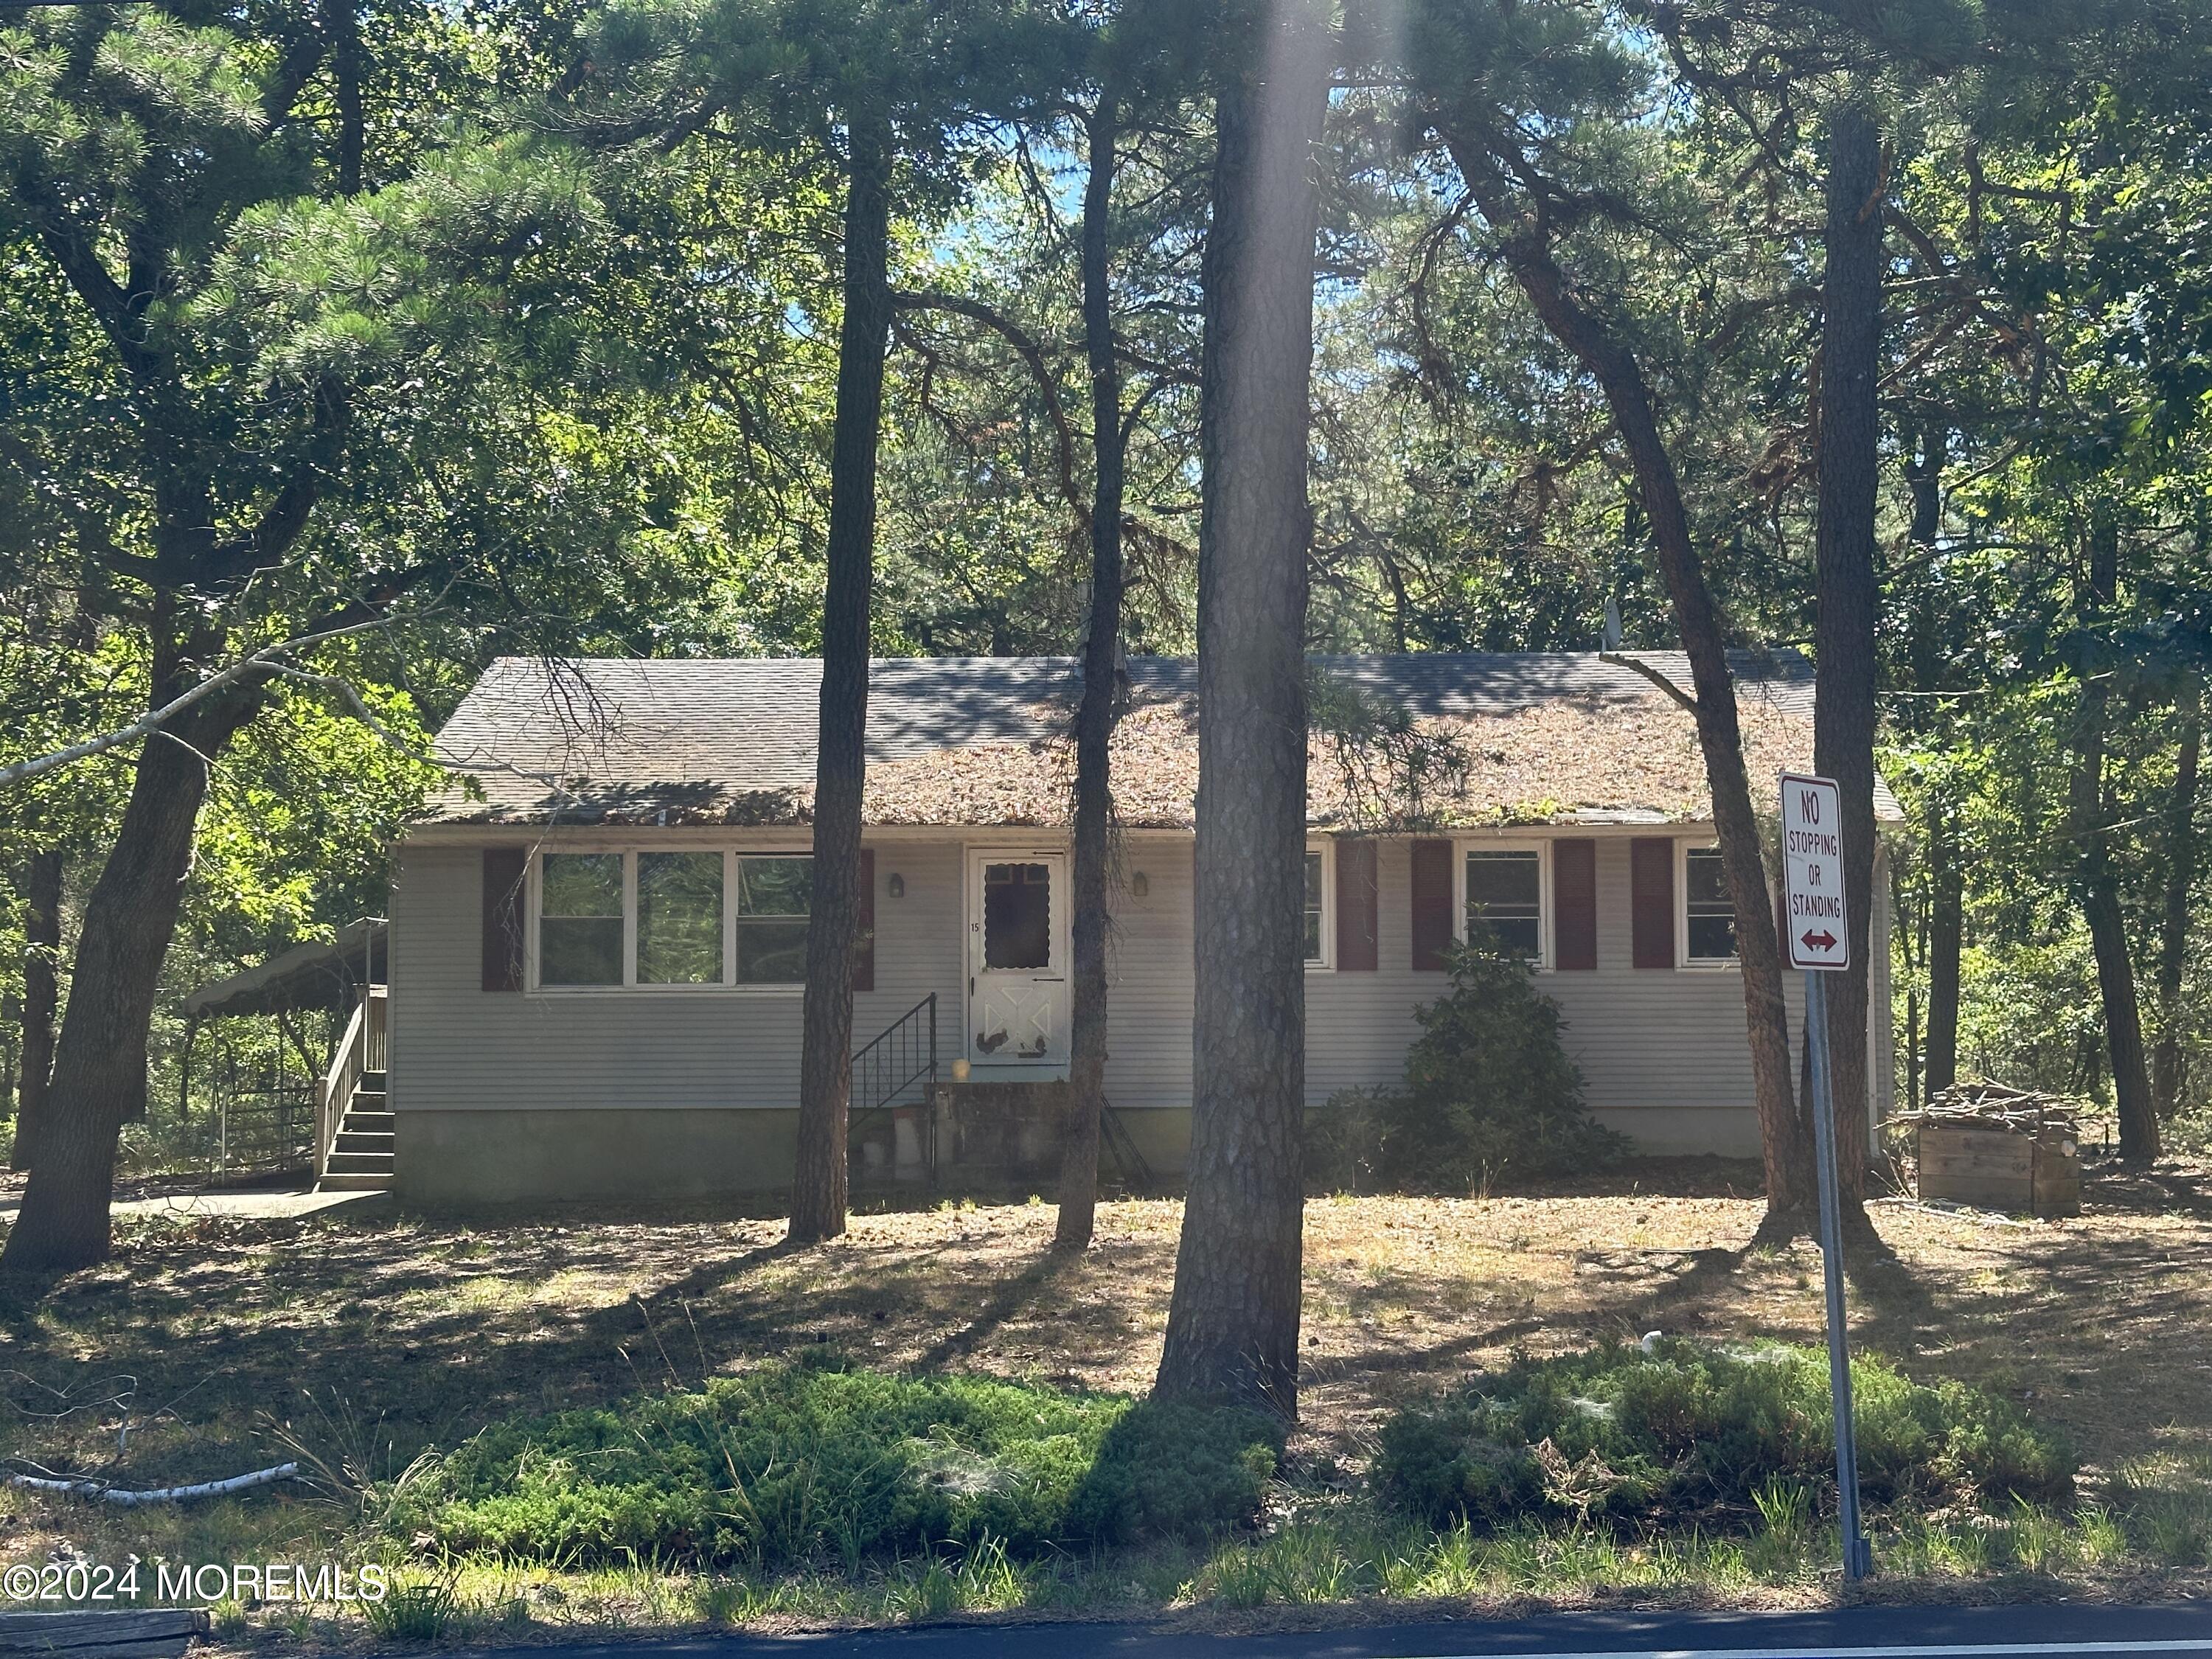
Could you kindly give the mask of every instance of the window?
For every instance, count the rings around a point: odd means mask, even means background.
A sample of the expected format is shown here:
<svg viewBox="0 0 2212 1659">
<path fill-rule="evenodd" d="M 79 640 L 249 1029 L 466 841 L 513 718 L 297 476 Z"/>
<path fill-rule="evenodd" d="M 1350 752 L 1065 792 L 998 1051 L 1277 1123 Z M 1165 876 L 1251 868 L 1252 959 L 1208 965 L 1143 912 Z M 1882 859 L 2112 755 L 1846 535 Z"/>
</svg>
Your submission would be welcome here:
<svg viewBox="0 0 2212 1659">
<path fill-rule="evenodd" d="M 1326 966 L 1328 960 L 1327 859 L 1323 850 L 1308 849 L 1304 861 L 1304 957 L 1308 966 Z"/>
<path fill-rule="evenodd" d="M 1544 955 L 1542 856 L 1534 848 L 1479 848 L 1467 851 L 1464 866 L 1465 921 L 1470 936 L 1478 926 L 1486 927 L 1508 951 L 1540 963 Z"/>
<path fill-rule="evenodd" d="M 636 978 L 638 984 L 702 985 L 722 983 L 724 857 L 720 852 L 643 853 L 637 855 L 638 925 Z"/>
<path fill-rule="evenodd" d="M 1046 863 L 989 862 L 983 866 L 983 911 L 984 968 L 994 970 L 1033 970 L 1051 969 L 1052 933 L 1051 866 Z"/>
<path fill-rule="evenodd" d="M 736 979 L 739 984 L 789 984 L 803 982 L 811 891 L 811 860 L 805 856 L 741 857 L 737 860 Z"/>
<path fill-rule="evenodd" d="M 1686 963 L 1695 965 L 1734 963 L 1737 958 L 1734 908 L 1729 892 L 1718 848 L 1686 846 L 1683 855 L 1684 931 Z"/>
<path fill-rule="evenodd" d="M 811 899 L 811 858 L 803 854 L 733 855 L 720 849 L 546 853 L 537 861 L 534 985 L 539 988 L 795 987 L 803 983 Z"/>
<path fill-rule="evenodd" d="M 619 854 L 546 854 L 543 860 L 538 980 L 542 984 L 562 986 L 619 985 L 624 981 L 623 856 Z"/>
</svg>

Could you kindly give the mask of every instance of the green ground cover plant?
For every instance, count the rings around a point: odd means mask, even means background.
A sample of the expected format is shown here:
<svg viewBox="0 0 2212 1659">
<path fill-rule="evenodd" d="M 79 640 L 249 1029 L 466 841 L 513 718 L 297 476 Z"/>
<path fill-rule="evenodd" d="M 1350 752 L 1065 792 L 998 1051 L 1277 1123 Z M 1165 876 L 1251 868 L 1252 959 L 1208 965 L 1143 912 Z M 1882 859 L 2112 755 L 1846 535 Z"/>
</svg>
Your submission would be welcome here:
<svg viewBox="0 0 2212 1659">
<path fill-rule="evenodd" d="M 447 1459 L 392 1518 L 398 1530 L 457 1553 L 488 1550 L 524 1561 L 569 1562 L 650 1558 L 680 1563 L 781 1568 L 836 1559 L 852 1569 L 871 1556 L 985 1546 L 1024 1556 L 1053 1547 L 1200 1535 L 1251 1521 L 1281 1451 L 1279 1428 L 1252 1412 L 1137 1402 L 1129 1397 L 960 1376 L 902 1376 L 853 1366 L 834 1358 L 770 1364 L 691 1390 L 630 1397 L 611 1406 L 495 1424 Z"/>
<path fill-rule="evenodd" d="M 1833 1431 L 1826 1350 L 1811 1345 L 1717 1347 L 1679 1338 L 1522 1361 L 1392 1415 L 1382 1429 L 1373 1480 L 1386 1504 L 1441 1526 L 1464 1521 L 1490 1528 L 1535 1517 L 1677 1525 L 1726 1511 L 1759 1516 L 1770 1531 L 1833 1482 Z M 2071 1499 L 2077 1461 L 2067 1445 L 2000 1396 L 1961 1383 L 1917 1384 L 1879 1357 L 1860 1355 L 1852 1364 L 1863 1489 L 1871 1502 L 2063 1504 Z"/>
<path fill-rule="evenodd" d="M 665 1547 L 565 1555 L 454 1544 L 428 1522 L 460 1496 L 449 1474 L 514 1427 L 600 1409 L 642 1423 L 637 1352 L 665 1330 L 670 1387 L 696 1394 L 718 1370 L 743 1382 L 768 1354 L 840 1352 L 895 1378 L 1054 1380 L 1023 1400 L 1139 1396 L 1156 1369 L 1181 1211 L 1171 1200 L 1105 1204 L 1099 1244 L 1079 1259 L 1053 1254 L 1049 1206 L 962 1205 L 858 1215 L 844 1246 L 781 1252 L 782 1218 L 587 1209 L 469 1219 L 343 1211 L 281 1222 L 178 1212 L 123 1221 L 129 1267 L 70 1277 L 13 1323 L 15 1409 L 0 1413 L 0 1449 L 50 1468 L 109 1469 L 124 1401 L 54 1418 L 50 1389 L 82 1401 L 117 1376 L 137 1380 L 125 1474 L 150 1486 L 299 1459 L 313 1480 L 147 1511 L 10 1488 L 0 1491 L 1 1561 L 43 1564 L 66 1548 L 100 1559 L 377 1561 L 409 1595 L 370 1623 L 360 1605 L 225 1604 L 216 1621 L 282 1653 L 349 1650 L 372 1638 L 504 1645 L 527 1637 L 1011 1615 L 1244 1619 L 1242 1608 L 1450 1601 L 1460 1611 L 1623 1597 L 1729 1606 L 1822 1593 L 1838 1559 L 1823 1438 L 1808 1479 L 1752 1482 L 1749 1498 L 1650 1523 L 1553 1504 L 1507 1524 L 1428 1521 L 1384 1498 L 1373 1469 L 1381 1424 L 1411 1401 L 1457 1397 L 1472 1370 L 1500 1377 L 1524 1350 L 1580 1358 L 1607 1332 L 1692 1328 L 1735 1354 L 1780 1340 L 1814 1345 L 1805 1388 L 1822 1393 L 1820 1263 L 1812 1245 L 1744 1250 L 1759 1217 L 1755 1169 L 1630 1164 L 1589 1187 L 1486 1199 L 1333 1194 L 1307 1206 L 1306 1328 L 1316 1381 L 1254 1523 L 1119 1543 L 1028 1548 L 992 1536 L 884 1546 L 851 1566 L 830 1530 L 808 1559 L 711 1559 Z M 2102 1167 L 2081 1218 L 2033 1225 L 1877 1200 L 1869 1210 L 1899 1267 L 1853 1285 L 1862 1337 L 1923 1384 L 1948 1380 L 2015 1403 L 2084 1455 L 2071 1502 L 1917 1495 L 1882 1504 L 1868 1518 L 1882 1594 L 1941 1601 L 2017 1593 L 2203 1595 L 2212 1578 L 2212 1382 L 2194 1336 L 2212 1316 L 2212 1176 L 2193 1168 L 2143 1172 Z M 1094 1462 L 1089 1480 L 1193 1468 L 1169 1419 L 1122 1408 L 1127 1459 Z M 606 1469 L 581 1438 L 565 1453 L 540 1432 L 538 1449 Z"/>
</svg>

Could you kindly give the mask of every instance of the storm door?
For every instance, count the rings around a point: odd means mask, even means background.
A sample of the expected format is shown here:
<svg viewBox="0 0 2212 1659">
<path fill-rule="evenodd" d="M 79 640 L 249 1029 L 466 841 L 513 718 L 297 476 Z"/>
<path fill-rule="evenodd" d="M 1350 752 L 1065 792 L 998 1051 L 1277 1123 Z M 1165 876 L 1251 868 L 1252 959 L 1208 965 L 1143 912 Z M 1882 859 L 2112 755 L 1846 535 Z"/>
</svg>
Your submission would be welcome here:
<svg viewBox="0 0 2212 1659">
<path fill-rule="evenodd" d="M 977 852 L 970 854 L 970 899 L 969 1058 L 977 1066 L 1065 1067 L 1068 1014 L 1066 856 L 1057 853 Z"/>
</svg>

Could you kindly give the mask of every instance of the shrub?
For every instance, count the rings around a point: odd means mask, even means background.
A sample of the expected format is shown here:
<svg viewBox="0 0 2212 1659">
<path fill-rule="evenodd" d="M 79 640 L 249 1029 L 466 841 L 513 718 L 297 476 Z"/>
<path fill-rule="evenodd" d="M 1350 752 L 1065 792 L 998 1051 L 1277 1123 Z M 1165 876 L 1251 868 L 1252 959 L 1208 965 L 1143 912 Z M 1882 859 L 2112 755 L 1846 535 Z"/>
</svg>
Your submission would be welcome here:
<svg viewBox="0 0 2212 1659">
<path fill-rule="evenodd" d="M 1447 1399 L 1403 1408 L 1385 1425 L 1373 1474 L 1386 1503 L 1441 1526 L 1467 1521 L 1492 1528 L 1527 1514 L 1653 1522 L 1750 1505 L 1780 1485 L 1833 1487 L 1833 1441 L 1826 1349 L 1782 1346 L 1731 1352 L 1674 1339 L 1644 1347 L 1614 1346 L 1543 1361 L 1521 1361 L 1504 1372 L 1475 1378 Z M 2063 1443 L 2001 1398 L 1960 1384 L 1917 1385 L 1880 1358 L 1862 1356 L 1852 1363 L 1862 1485 L 1869 1500 L 2002 1498 L 2039 1504 L 2069 1498 L 2077 1462 Z"/>
<path fill-rule="evenodd" d="M 1436 1002 L 1415 1011 L 1421 1030 L 1408 1051 L 1403 1083 L 1395 1087 L 1347 1090 L 1336 1094 L 1309 1125 L 1309 1169 L 1318 1183 L 1353 1188 L 1466 1192 L 1505 1176 L 1541 1176 L 1601 1167 L 1625 1154 L 1630 1141 L 1592 1120 L 1583 1103 L 1581 1076 L 1564 1051 L 1559 1005 L 1536 990 L 1529 963 L 1508 954 L 1484 930 L 1449 954 L 1450 989 Z"/>
<path fill-rule="evenodd" d="M 1188 1404 L 1147 1403 L 1132 1407 L 1114 1421 L 1068 1507 L 1066 1526 L 1072 1536 L 1103 1540 L 1196 1535 L 1255 1516 L 1264 1486 L 1274 1471 L 1279 1446 L 1273 1425 L 1255 1413 Z"/>
<path fill-rule="evenodd" d="M 634 1553 L 699 1562 L 788 1565 L 836 1553 L 852 1565 L 866 1553 L 996 1540 L 1012 1550 L 1206 1530 L 1250 1520 L 1279 1449 L 1279 1431 L 1255 1413 L 1140 1405 L 1124 1396 L 1072 1392 L 973 1377 L 900 1377 L 829 1361 L 772 1365 L 690 1392 L 635 1397 L 611 1407 L 495 1425 L 447 1459 L 394 1525 L 453 1550 L 489 1549 L 536 1560 L 608 1559 Z"/>
</svg>

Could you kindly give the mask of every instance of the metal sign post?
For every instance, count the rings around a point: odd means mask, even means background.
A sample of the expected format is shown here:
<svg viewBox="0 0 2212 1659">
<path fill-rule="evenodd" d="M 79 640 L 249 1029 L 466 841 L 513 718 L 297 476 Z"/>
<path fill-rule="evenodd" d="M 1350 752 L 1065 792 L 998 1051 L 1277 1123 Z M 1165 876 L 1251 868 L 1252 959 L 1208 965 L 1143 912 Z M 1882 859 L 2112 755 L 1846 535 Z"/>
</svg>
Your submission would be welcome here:
<svg viewBox="0 0 2212 1659">
<path fill-rule="evenodd" d="M 1838 1160 L 1824 975 L 1849 969 L 1850 947 L 1842 856 L 1838 785 L 1831 779 L 1784 773 L 1780 778 L 1785 874 L 1786 947 L 1790 965 L 1806 971 L 1806 1038 L 1810 1061 L 1819 1195 L 1820 1241 L 1823 1260 L 1844 1570 L 1847 1580 L 1862 1579 L 1872 1571 L 1871 1550 L 1862 1524 L 1846 1322 Z"/>
</svg>

